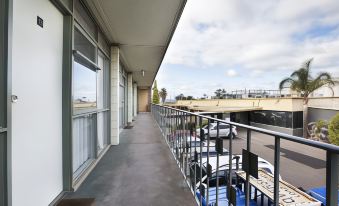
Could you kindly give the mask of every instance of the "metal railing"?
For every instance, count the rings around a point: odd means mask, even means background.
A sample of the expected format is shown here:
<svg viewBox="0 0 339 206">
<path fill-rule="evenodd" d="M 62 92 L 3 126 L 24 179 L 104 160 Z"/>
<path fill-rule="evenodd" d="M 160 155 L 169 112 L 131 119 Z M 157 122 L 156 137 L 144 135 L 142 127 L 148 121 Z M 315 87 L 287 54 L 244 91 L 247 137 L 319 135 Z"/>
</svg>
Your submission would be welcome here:
<svg viewBox="0 0 339 206">
<path fill-rule="evenodd" d="M 334 145 L 328 144 L 286 134 L 242 124 L 214 118 L 191 112 L 160 105 L 152 104 L 151 109 L 154 118 L 158 124 L 165 139 L 186 181 L 199 205 L 225 205 L 223 203 L 230 205 L 236 204 L 233 199 L 232 194 L 235 190 L 235 186 L 241 186 L 244 190 L 244 205 L 249 205 L 253 203 L 252 196 L 257 200 L 257 190 L 251 186 L 250 175 L 248 171 L 245 178 L 241 180 L 235 173 L 239 171 L 239 156 L 233 154 L 232 148 L 233 144 L 232 137 L 234 127 L 246 129 L 247 151 L 251 153 L 251 133 L 256 132 L 268 135 L 274 139 L 274 168 L 271 175 L 274 180 L 273 193 L 273 197 L 265 196 L 267 200 L 268 204 L 279 205 L 280 163 L 280 143 L 281 139 L 302 144 L 321 149 L 326 151 L 326 205 L 334 206 L 338 206 L 338 179 L 339 147 Z M 228 125 L 229 148 L 227 150 L 223 148 L 223 140 L 220 133 L 220 125 Z M 212 123 L 216 124 L 217 132 L 215 141 L 211 141 L 210 127 L 203 129 L 203 119 L 209 125 Z M 229 161 L 224 165 L 219 165 L 221 157 L 226 157 Z M 261 206 L 264 202 L 264 193 L 259 193 L 261 197 Z M 250 192 L 255 189 L 255 193 Z M 211 200 L 212 197 L 216 199 Z"/>
</svg>

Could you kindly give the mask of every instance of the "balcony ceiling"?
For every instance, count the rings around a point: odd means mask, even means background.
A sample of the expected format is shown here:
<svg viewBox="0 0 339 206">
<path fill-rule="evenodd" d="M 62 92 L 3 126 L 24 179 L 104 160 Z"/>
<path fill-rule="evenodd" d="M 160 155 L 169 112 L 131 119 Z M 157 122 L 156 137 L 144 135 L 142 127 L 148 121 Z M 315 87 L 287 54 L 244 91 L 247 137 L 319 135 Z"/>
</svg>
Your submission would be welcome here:
<svg viewBox="0 0 339 206">
<path fill-rule="evenodd" d="M 119 45 L 122 60 L 125 65 L 128 72 L 132 72 L 134 81 L 138 82 L 138 86 L 145 87 L 151 86 L 160 66 L 170 41 L 185 4 L 186 0 L 124 0 L 88 0 L 87 3 L 93 14 L 97 19 L 104 32 L 112 43 Z M 145 70 L 145 75 L 143 78 L 141 70 Z"/>
</svg>

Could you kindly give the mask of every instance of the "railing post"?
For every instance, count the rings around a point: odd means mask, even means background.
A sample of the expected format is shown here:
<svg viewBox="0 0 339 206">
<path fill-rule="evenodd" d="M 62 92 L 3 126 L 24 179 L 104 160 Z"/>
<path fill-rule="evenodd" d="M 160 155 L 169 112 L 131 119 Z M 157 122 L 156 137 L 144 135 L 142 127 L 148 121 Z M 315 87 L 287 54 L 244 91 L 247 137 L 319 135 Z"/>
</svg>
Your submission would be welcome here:
<svg viewBox="0 0 339 206">
<path fill-rule="evenodd" d="M 228 199 L 230 200 L 230 193 L 232 188 L 231 189 L 232 185 L 232 166 L 233 166 L 232 162 L 233 154 L 232 148 L 233 144 L 232 146 L 233 140 L 232 142 L 233 132 L 233 127 L 230 123 L 229 125 L 229 132 L 228 136 L 229 140 L 229 176 L 227 193 Z M 229 200 L 229 206 L 230 205 L 230 201 Z"/>
<path fill-rule="evenodd" d="M 202 194 L 206 193 L 204 192 L 206 191 L 201 191 L 204 189 L 202 183 L 202 151 L 203 137 L 201 137 L 205 134 L 202 134 L 202 117 L 200 117 L 199 120 L 200 137 L 200 156 L 199 154 L 200 158 L 200 183 L 199 188 L 200 186 L 199 192 L 200 190 L 200 205 L 202 205 Z"/>
<path fill-rule="evenodd" d="M 339 155 L 331 152 L 327 151 L 326 158 L 326 205 L 333 206 L 337 206 L 338 204 L 338 175 L 339 170 L 338 169 L 339 165 L 338 158 Z"/>
<path fill-rule="evenodd" d="M 208 119 L 207 128 L 208 128 L 207 131 L 207 161 L 206 168 L 208 168 L 209 162 L 209 156 L 210 140 L 210 126 L 209 128 L 210 123 L 210 119 Z M 206 195 L 207 193 L 206 198 L 206 205 L 209 205 L 209 175 L 207 175 L 207 190 Z"/>
<path fill-rule="evenodd" d="M 216 174 L 216 205 L 218 205 L 219 191 L 219 179 L 218 175 L 219 171 L 219 152 L 217 152 L 217 159 Z M 217 121 L 217 137 L 215 138 L 219 139 L 220 138 L 219 135 L 219 121 Z"/>
<path fill-rule="evenodd" d="M 245 193 L 246 199 L 246 204 L 244 205 L 249 206 L 250 200 L 250 194 L 251 196 L 250 189 L 250 176 L 248 171 L 246 174 L 245 190 L 246 194 Z M 247 151 L 250 152 L 251 150 L 251 130 L 249 129 L 247 129 Z"/>
<path fill-rule="evenodd" d="M 276 136 L 275 137 L 275 142 L 274 159 L 274 199 L 274 206 L 279 206 L 279 180 L 280 162 L 280 137 Z"/>
</svg>

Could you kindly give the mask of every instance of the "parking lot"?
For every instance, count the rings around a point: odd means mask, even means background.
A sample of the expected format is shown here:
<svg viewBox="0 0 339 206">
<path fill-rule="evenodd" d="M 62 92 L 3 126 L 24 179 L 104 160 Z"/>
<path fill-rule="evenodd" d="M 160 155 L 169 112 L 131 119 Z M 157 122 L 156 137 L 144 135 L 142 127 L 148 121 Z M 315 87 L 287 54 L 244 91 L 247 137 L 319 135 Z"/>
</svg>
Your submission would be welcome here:
<svg viewBox="0 0 339 206">
<path fill-rule="evenodd" d="M 325 186 L 326 176 L 326 155 L 325 151 L 319 149 L 281 139 L 280 172 L 282 179 L 297 187 L 301 187 L 305 189 L 309 189 L 315 187 Z M 260 157 L 267 160 L 273 165 L 274 161 L 274 138 L 270 136 L 254 132 L 252 132 L 251 151 Z M 233 140 L 233 154 L 241 154 L 243 148 L 246 149 L 246 131 L 244 130 L 238 129 L 238 137 Z M 229 149 L 229 139 L 224 139 L 224 148 Z"/>
</svg>

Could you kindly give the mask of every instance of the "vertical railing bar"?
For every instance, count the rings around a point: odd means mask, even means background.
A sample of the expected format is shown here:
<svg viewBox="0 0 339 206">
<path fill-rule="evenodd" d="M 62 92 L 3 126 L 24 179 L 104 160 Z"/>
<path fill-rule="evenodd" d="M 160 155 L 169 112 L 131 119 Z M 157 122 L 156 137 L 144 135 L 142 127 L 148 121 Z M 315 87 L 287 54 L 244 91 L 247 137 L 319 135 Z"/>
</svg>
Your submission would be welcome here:
<svg viewBox="0 0 339 206">
<path fill-rule="evenodd" d="M 200 117 L 199 120 L 200 138 L 200 152 L 199 156 L 200 160 L 200 186 L 199 184 L 200 190 L 199 189 L 200 193 L 200 205 L 202 205 L 202 194 L 205 193 L 201 190 L 203 189 L 202 184 L 202 152 L 201 154 L 202 150 L 203 139 L 202 134 L 203 136 L 202 131 L 202 117 Z"/>
<path fill-rule="evenodd" d="M 233 144 L 232 146 L 233 141 L 231 140 L 233 140 L 232 135 L 233 137 L 233 128 L 232 124 L 229 124 L 229 132 L 228 136 L 229 140 L 229 175 L 228 179 L 229 177 L 228 184 L 227 195 L 229 198 L 230 200 L 230 193 L 232 185 L 232 166 L 233 166 L 232 162 L 233 154 L 232 148 Z"/>
<path fill-rule="evenodd" d="M 245 189 L 246 195 L 245 193 L 246 199 L 246 206 L 249 206 L 250 200 L 250 176 L 248 171 L 246 174 Z M 251 130 L 249 129 L 247 129 L 247 151 L 250 152 L 251 150 Z"/>
<path fill-rule="evenodd" d="M 336 154 L 329 151 L 327 151 L 326 156 L 326 201 L 327 205 L 333 206 L 337 206 L 338 204 L 338 185 L 339 165 L 339 155 Z"/>
<path fill-rule="evenodd" d="M 194 129 L 195 133 L 194 138 L 195 139 L 194 144 L 195 149 L 193 150 L 195 150 L 194 153 L 194 159 L 196 156 L 195 157 L 196 151 L 196 145 L 197 131 L 196 133 L 197 125 L 197 116 L 195 116 L 194 120 L 195 124 L 194 125 Z M 197 161 L 195 158 L 194 167 L 194 197 L 196 194 L 196 188 L 197 190 L 196 183 L 196 171 Z"/>
<path fill-rule="evenodd" d="M 216 164 L 217 162 L 216 169 L 216 205 L 218 205 L 219 187 L 219 179 L 218 174 L 219 176 L 218 172 L 219 174 L 219 153 L 217 150 L 217 160 Z M 221 138 L 219 136 L 219 121 L 217 121 L 217 134 L 216 139 L 217 139 Z"/>
<path fill-rule="evenodd" d="M 279 136 L 275 136 L 275 142 L 274 159 L 274 199 L 274 206 L 279 206 L 279 179 L 280 161 L 280 138 Z"/>
<path fill-rule="evenodd" d="M 210 139 L 210 126 L 209 128 L 210 123 L 210 119 L 208 119 L 207 126 L 208 130 L 207 128 L 207 162 L 206 167 L 208 170 L 209 160 L 209 155 Z M 207 174 L 207 186 L 206 201 L 206 205 L 209 205 L 209 177 Z"/>
</svg>

